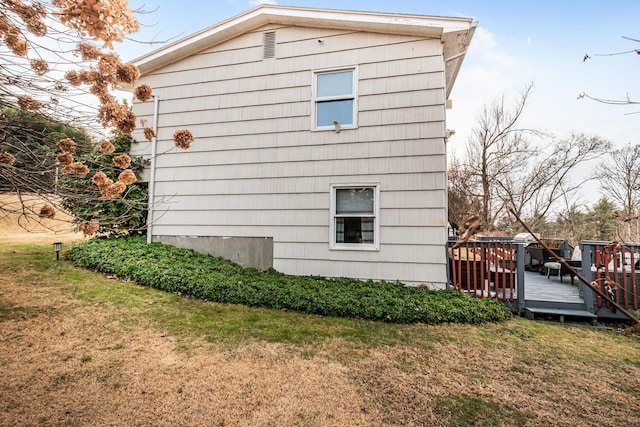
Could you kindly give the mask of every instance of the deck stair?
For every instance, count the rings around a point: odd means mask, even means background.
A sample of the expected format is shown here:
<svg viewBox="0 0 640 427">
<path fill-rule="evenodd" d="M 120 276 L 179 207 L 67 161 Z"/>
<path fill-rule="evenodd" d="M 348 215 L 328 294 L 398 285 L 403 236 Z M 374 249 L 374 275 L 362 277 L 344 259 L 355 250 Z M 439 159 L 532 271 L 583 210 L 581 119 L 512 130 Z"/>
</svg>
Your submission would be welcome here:
<svg viewBox="0 0 640 427">
<path fill-rule="evenodd" d="M 534 272 L 530 272 L 525 274 L 527 286 L 525 296 L 525 316 L 530 319 L 543 318 L 547 318 L 556 319 L 563 323 L 569 319 L 579 321 L 588 321 L 595 324 L 597 321 L 597 315 L 587 310 L 584 300 L 580 294 L 576 279 L 574 284 L 566 283 L 561 283 L 559 279 L 538 274 Z"/>
<path fill-rule="evenodd" d="M 586 321 L 596 324 L 597 322 L 597 315 L 588 311 L 585 309 L 552 308 L 547 308 L 525 307 L 525 317 L 531 320 L 539 319 L 542 317 L 556 319 L 563 324 L 566 320 Z"/>
</svg>

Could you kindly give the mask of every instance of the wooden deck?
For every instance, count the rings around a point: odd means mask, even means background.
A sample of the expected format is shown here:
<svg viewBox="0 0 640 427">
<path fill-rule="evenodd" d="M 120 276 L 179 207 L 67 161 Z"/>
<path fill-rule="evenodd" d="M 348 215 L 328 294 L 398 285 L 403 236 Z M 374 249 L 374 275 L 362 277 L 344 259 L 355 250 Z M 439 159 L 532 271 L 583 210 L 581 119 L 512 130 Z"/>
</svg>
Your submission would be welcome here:
<svg viewBox="0 0 640 427">
<path fill-rule="evenodd" d="M 577 277 L 575 278 L 572 285 L 566 276 L 562 282 L 556 277 L 552 276 L 548 278 L 544 275 L 534 272 L 526 271 L 524 275 L 525 289 L 525 300 L 529 302 L 534 301 L 550 303 L 567 304 L 584 304 L 584 300 L 580 294 Z M 498 291 L 501 297 L 503 291 Z M 514 298 L 519 297 L 515 292 Z"/>
<path fill-rule="evenodd" d="M 575 277 L 572 284 L 569 276 L 564 276 L 562 282 L 558 277 L 553 275 L 549 277 L 540 273 L 526 271 L 524 275 L 525 286 L 525 317 L 533 319 L 542 317 L 556 319 L 563 323 L 568 319 L 592 322 L 596 322 L 597 315 L 588 311 L 584 300 L 580 294 L 579 280 Z"/>
<path fill-rule="evenodd" d="M 563 284 L 557 276 L 551 276 L 548 278 L 544 275 L 534 272 L 526 271 L 524 276 L 525 284 L 525 301 L 541 301 L 563 303 L 569 303 L 584 304 L 584 300 L 580 295 L 578 283 L 578 279 L 574 278 L 573 286 L 568 276 L 563 276 Z"/>
<path fill-rule="evenodd" d="M 499 299 L 513 311 L 531 318 L 537 316 L 567 318 L 577 318 L 594 321 L 598 318 L 627 319 L 631 315 L 640 316 L 640 243 L 633 247 L 629 243 L 622 249 L 597 242 L 581 242 L 582 259 L 575 268 L 581 272 L 588 284 L 582 283 L 576 278 L 571 279 L 567 273 L 561 279 L 556 275 L 548 276 L 520 268 L 525 266 L 525 252 L 524 243 L 499 239 L 469 242 L 456 246 L 449 242 L 449 277 L 452 288 L 481 297 Z M 596 293 L 592 286 L 599 286 L 602 294 L 607 286 L 612 299 L 629 312 L 623 313 Z"/>
</svg>

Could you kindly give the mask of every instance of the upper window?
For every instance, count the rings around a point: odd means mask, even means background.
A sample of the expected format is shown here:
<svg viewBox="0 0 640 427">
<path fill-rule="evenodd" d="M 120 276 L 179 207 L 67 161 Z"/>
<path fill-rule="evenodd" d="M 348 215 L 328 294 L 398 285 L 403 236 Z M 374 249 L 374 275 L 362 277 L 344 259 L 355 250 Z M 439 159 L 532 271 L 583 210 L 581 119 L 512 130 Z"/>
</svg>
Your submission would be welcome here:
<svg viewBox="0 0 640 427">
<path fill-rule="evenodd" d="M 378 249 L 378 237 L 379 231 L 378 216 L 378 209 L 379 189 L 377 185 L 354 186 L 348 185 L 333 185 L 331 193 L 332 200 L 331 207 L 331 247 L 335 249 Z"/>
<path fill-rule="evenodd" d="M 339 130 L 343 127 L 352 128 L 356 126 L 356 70 L 354 69 L 326 72 L 320 72 L 314 73 L 314 118 L 315 122 L 314 127 L 317 129 L 335 129 Z"/>
</svg>

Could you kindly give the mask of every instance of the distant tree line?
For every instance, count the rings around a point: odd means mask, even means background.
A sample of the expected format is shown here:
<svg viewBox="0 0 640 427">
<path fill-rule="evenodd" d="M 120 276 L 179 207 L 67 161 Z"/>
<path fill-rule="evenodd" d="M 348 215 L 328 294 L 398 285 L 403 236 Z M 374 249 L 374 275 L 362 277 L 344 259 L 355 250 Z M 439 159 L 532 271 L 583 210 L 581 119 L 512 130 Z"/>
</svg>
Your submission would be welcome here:
<svg viewBox="0 0 640 427">
<path fill-rule="evenodd" d="M 513 103 L 508 104 L 504 97 L 484 106 L 463 153 L 450 159 L 448 171 L 449 221 L 457 229 L 469 215 L 479 215 L 481 220 L 481 233 L 511 236 L 525 230 L 510 212 L 510 208 L 535 231 L 546 237 L 563 237 L 576 243 L 584 239 L 640 241 L 640 145 L 628 145 L 619 149 L 613 149 L 612 143 L 598 136 L 580 134 L 558 137 L 534 128 L 522 127 L 523 116 L 534 85 L 528 84 L 518 95 Z M 581 190 L 588 185 L 595 187 L 596 182 L 600 184 L 602 195 L 595 195 L 591 202 L 580 202 Z M 585 167 L 594 172 L 585 174 Z"/>
</svg>

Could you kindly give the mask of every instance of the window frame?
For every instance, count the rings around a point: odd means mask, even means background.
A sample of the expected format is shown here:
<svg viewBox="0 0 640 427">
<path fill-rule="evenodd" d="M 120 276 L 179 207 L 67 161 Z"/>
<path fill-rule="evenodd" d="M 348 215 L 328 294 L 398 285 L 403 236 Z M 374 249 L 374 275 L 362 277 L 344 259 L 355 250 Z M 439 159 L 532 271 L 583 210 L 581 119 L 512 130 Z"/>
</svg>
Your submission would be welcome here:
<svg viewBox="0 0 640 427">
<path fill-rule="evenodd" d="M 312 127 L 312 131 L 321 131 L 336 130 L 333 124 L 326 126 L 317 126 L 317 110 L 319 102 L 328 101 L 353 100 L 352 111 L 352 124 L 340 124 L 340 130 L 345 129 L 354 129 L 358 127 L 358 71 L 356 66 L 348 66 L 346 67 L 317 70 L 312 70 Z M 352 93 L 347 95 L 337 95 L 333 96 L 319 97 L 317 93 L 318 76 L 323 74 L 340 73 L 341 72 L 352 71 Z"/>
<path fill-rule="evenodd" d="M 369 251 L 379 251 L 380 247 L 380 183 L 364 182 L 366 183 L 343 183 L 330 185 L 330 196 L 329 241 L 330 250 L 346 250 Z M 373 213 L 369 216 L 373 218 L 374 225 L 373 230 L 374 236 L 373 243 L 343 243 L 337 242 L 336 235 L 336 219 L 339 217 L 348 217 L 351 215 L 340 215 L 336 213 L 337 207 L 337 203 L 336 194 L 338 189 L 360 189 L 363 188 L 373 188 Z M 364 217 L 361 215 L 353 215 L 350 217 Z"/>
</svg>

